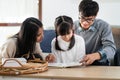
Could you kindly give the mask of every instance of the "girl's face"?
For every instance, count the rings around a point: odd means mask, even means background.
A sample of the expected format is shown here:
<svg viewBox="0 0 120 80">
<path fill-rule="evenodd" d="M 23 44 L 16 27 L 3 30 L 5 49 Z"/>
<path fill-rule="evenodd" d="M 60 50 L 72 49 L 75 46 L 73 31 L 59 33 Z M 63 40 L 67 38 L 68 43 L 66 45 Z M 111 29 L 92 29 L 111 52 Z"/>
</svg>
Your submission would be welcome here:
<svg viewBox="0 0 120 80">
<path fill-rule="evenodd" d="M 73 34 L 73 31 L 71 29 L 70 32 L 71 33 L 64 35 L 61 36 L 60 34 L 61 37 L 64 41 L 69 42 L 70 41 Z"/>
<path fill-rule="evenodd" d="M 36 42 L 41 42 L 43 38 L 43 28 L 39 28 L 37 36 L 37 38 Z"/>
</svg>

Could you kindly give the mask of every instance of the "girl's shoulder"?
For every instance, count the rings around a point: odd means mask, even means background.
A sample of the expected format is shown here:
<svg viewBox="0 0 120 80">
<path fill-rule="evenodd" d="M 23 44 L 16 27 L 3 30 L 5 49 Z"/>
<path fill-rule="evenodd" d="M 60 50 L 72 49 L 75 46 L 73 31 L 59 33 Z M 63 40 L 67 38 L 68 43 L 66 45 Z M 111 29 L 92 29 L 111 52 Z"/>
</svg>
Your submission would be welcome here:
<svg viewBox="0 0 120 80">
<path fill-rule="evenodd" d="M 84 40 L 82 36 L 75 34 L 74 35 L 76 40 Z"/>
<path fill-rule="evenodd" d="M 53 41 L 57 40 L 56 39 L 56 37 L 51 40 Z"/>
<path fill-rule="evenodd" d="M 56 38 L 57 37 L 53 38 L 51 42 L 52 44 L 55 43 L 56 39 Z"/>
</svg>

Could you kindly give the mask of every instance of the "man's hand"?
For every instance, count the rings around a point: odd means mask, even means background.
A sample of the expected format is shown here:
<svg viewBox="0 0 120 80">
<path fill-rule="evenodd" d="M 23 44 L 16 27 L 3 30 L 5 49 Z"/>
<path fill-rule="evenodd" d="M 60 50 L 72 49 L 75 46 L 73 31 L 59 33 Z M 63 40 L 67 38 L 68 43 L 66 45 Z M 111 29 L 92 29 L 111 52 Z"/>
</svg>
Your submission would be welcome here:
<svg viewBox="0 0 120 80">
<path fill-rule="evenodd" d="M 93 54 L 89 54 L 85 55 L 85 56 L 82 61 L 79 61 L 85 64 L 86 65 L 90 65 L 91 64 L 96 60 L 100 60 L 101 58 L 100 54 L 98 53 L 91 53 Z"/>
</svg>

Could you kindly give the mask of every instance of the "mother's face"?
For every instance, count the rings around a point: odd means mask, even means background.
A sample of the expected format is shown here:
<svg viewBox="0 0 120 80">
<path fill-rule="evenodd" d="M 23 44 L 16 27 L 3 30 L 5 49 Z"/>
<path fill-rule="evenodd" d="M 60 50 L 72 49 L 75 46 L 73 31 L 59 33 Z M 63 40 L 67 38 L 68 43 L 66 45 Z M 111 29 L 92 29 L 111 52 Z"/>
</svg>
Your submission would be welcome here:
<svg viewBox="0 0 120 80">
<path fill-rule="evenodd" d="M 39 28 L 37 35 L 36 43 L 37 42 L 41 42 L 43 38 L 43 28 Z"/>
</svg>

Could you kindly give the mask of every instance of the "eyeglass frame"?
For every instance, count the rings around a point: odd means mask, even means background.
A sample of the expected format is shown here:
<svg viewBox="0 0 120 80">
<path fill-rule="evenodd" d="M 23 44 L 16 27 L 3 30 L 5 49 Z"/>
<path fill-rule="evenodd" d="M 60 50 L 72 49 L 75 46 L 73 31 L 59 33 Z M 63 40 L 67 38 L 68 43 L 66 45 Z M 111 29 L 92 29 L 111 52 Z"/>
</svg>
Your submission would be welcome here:
<svg viewBox="0 0 120 80">
<path fill-rule="evenodd" d="M 93 16 L 94 18 L 89 19 L 91 18 L 87 19 L 86 20 L 84 16 L 79 17 L 81 16 L 77 17 L 80 18 L 78 19 L 82 21 L 80 22 L 82 22 L 86 21 L 88 24 L 89 22 L 89 24 L 94 22 L 95 18 L 95 16 Z"/>
</svg>

